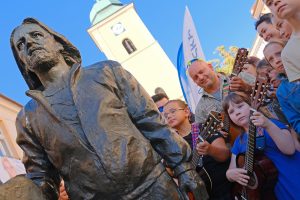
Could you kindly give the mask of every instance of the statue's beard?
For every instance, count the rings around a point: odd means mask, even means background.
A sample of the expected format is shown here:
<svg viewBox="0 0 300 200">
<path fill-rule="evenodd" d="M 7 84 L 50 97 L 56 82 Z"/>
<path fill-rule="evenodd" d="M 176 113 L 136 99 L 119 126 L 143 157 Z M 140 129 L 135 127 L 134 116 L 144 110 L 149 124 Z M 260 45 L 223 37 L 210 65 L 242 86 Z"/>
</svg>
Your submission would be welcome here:
<svg viewBox="0 0 300 200">
<path fill-rule="evenodd" d="M 38 51 L 34 51 L 30 57 L 28 59 L 28 63 L 30 67 L 30 70 L 34 72 L 46 72 L 50 70 L 51 68 L 57 64 L 58 64 L 59 60 L 60 52 L 48 52 L 44 50 L 36 50 Z"/>
</svg>

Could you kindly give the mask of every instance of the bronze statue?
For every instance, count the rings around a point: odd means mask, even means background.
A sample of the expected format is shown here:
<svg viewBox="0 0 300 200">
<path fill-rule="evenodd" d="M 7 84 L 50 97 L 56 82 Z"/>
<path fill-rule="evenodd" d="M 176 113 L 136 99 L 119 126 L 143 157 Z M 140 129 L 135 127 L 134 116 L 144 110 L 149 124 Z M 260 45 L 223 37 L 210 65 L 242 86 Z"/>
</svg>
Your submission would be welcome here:
<svg viewBox="0 0 300 200">
<path fill-rule="evenodd" d="M 11 45 L 16 61 L 21 72 L 30 89 L 26 94 L 32 98 L 18 115 L 16 123 L 18 135 L 17 142 L 24 151 L 23 161 L 27 171 L 27 176 L 39 186 L 48 199 L 57 199 L 60 177 L 64 180 L 66 189 L 70 199 L 158 199 L 187 199 L 187 191 L 192 191 L 197 199 L 207 199 L 207 193 L 203 183 L 190 165 L 191 150 L 186 142 L 163 123 L 160 115 L 154 103 L 146 92 L 131 74 L 125 70 L 116 61 L 103 61 L 85 68 L 81 68 L 81 57 L 79 51 L 64 37 L 33 18 L 28 18 L 11 33 Z M 161 161 L 163 157 L 168 167 L 173 168 L 175 173 L 179 180 L 179 189 L 167 173 Z"/>
</svg>

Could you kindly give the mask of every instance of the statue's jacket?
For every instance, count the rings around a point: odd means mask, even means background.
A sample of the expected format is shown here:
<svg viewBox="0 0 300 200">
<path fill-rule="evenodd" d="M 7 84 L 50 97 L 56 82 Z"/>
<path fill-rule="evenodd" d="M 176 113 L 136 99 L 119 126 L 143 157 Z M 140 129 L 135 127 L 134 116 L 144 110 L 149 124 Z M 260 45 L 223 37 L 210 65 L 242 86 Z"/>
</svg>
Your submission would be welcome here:
<svg viewBox="0 0 300 200">
<path fill-rule="evenodd" d="M 75 64 L 70 70 L 69 80 L 70 92 L 79 121 L 79 126 L 73 126 L 65 121 L 60 111 L 55 111 L 40 90 L 28 90 L 26 94 L 32 98 L 20 112 L 17 118 L 16 125 L 18 134 L 17 142 L 24 151 L 24 156 L 23 160 L 29 177 L 49 195 L 56 192 L 60 177 L 64 179 L 66 188 L 71 199 L 135 199 L 154 183 L 165 170 L 161 163 L 161 156 L 172 169 L 189 159 L 191 151 L 186 142 L 174 132 L 170 130 L 164 122 L 150 97 L 132 75 L 121 67 L 119 63 L 112 61 L 104 61 L 82 69 L 79 64 Z M 79 129 L 84 133 L 84 137 L 79 133 Z"/>
</svg>

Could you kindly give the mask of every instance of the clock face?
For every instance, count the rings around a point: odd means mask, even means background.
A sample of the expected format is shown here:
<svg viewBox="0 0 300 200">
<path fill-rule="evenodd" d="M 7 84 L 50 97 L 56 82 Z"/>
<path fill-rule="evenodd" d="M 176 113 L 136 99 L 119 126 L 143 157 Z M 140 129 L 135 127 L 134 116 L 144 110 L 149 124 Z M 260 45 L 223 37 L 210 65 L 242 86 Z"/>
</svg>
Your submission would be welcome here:
<svg viewBox="0 0 300 200">
<path fill-rule="evenodd" d="M 125 31 L 125 29 L 123 25 L 121 25 L 123 24 L 119 22 L 115 24 L 111 27 L 111 29 L 115 35 L 119 35 Z"/>
</svg>

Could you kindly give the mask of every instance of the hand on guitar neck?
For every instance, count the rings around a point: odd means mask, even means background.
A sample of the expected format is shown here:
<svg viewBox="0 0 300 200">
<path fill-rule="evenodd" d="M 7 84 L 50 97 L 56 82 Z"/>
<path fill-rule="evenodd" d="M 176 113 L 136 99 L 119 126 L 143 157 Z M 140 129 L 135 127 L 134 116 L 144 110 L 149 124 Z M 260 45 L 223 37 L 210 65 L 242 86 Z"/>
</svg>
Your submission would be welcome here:
<svg viewBox="0 0 300 200">
<path fill-rule="evenodd" d="M 203 155 L 208 155 L 210 154 L 210 150 L 211 144 L 209 143 L 205 140 L 206 141 L 199 142 L 196 147 L 196 149 L 198 153 L 198 154 Z"/>
<path fill-rule="evenodd" d="M 252 92 L 252 86 L 245 82 L 242 78 L 235 76 L 231 78 L 230 83 L 229 90 L 234 92 L 238 91 L 248 93 L 248 94 Z"/>
<path fill-rule="evenodd" d="M 273 123 L 261 113 L 254 110 L 253 114 L 250 118 L 250 119 L 252 122 L 254 126 L 259 127 L 266 128 L 268 127 L 270 123 Z"/>
<path fill-rule="evenodd" d="M 251 92 L 251 86 L 249 85 L 244 81 L 240 78 L 238 76 L 239 74 L 243 69 L 244 64 L 247 63 L 248 50 L 244 48 L 239 48 L 237 53 L 235 59 L 231 75 L 229 76 L 230 78 L 230 85 L 229 90 L 232 91 L 244 91 L 245 89 L 249 92 Z"/>
</svg>

